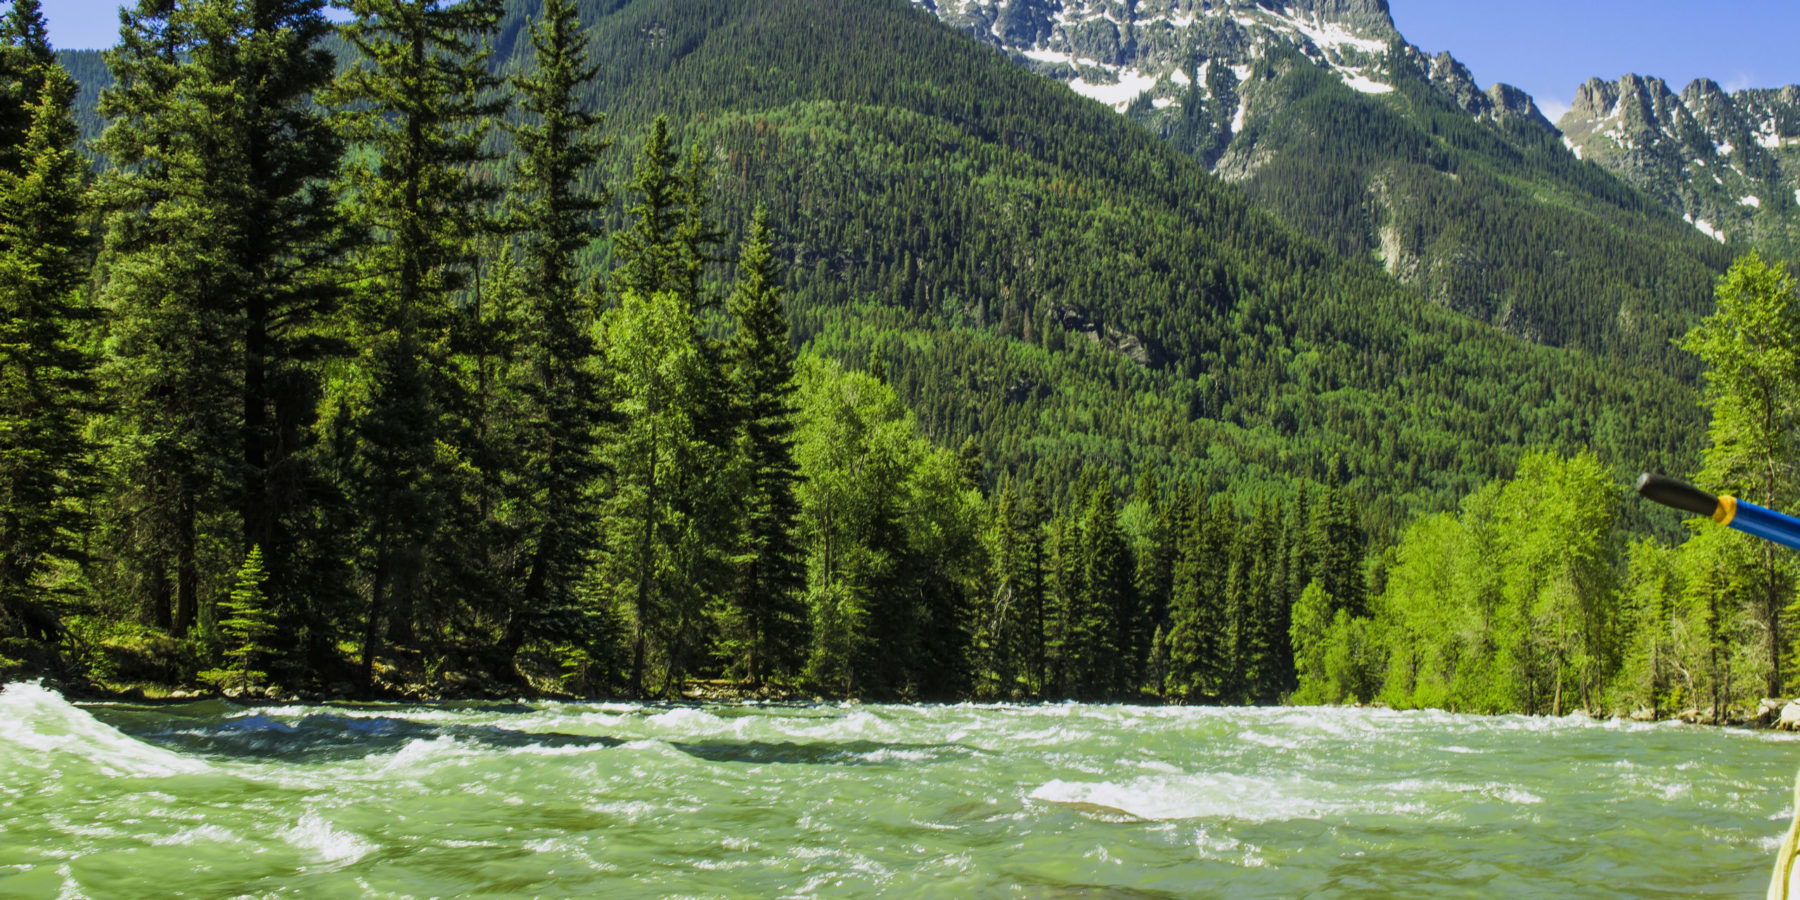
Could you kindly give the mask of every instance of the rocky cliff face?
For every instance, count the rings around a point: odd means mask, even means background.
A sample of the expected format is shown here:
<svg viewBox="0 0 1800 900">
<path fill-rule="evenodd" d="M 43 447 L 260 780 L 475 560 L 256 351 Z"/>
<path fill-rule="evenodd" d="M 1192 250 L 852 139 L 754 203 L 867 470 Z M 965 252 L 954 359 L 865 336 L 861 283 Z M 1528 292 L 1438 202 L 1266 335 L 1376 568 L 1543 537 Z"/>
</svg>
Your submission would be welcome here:
<svg viewBox="0 0 1800 900">
<path fill-rule="evenodd" d="M 1677 95 L 1661 79 L 1632 74 L 1612 83 L 1594 78 L 1580 87 L 1571 108 L 1559 124 L 1572 151 L 1613 171 L 1679 211 L 1699 229 L 1719 239 L 1749 241 L 1792 256 L 1800 247 L 1800 86 L 1727 92 L 1710 79 L 1695 80 Z"/>
<path fill-rule="evenodd" d="M 1253 65 L 1276 48 L 1293 48 L 1304 59 L 1339 76 L 1350 88 L 1374 96 L 1392 91 L 1390 64 L 1409 66 L 1472 115 L 1497 120 L 1514 117 L 1551 128 L 1526 93 L 1502 84 L 1483 91 L 1465 67 L 1446 53 L 1431 58 L 1405 43 L 1393 24 L 1386 0 L 913 0 L 950 25 L 1008 53 L 1040 74 L 1064 81 L 1075 91 L 1145 120 L 1153 126 L 1179 115 L 1184 105 L 1199 103 L 1208 107 L 1215 152 L 1207 160 L 1226 178 L 1248 177 L 1267 154 L 1246 146 L 1229 156 L 1223 151 L 1259 110 L 1257 91 L 1246 83 Z"/>
</svg>

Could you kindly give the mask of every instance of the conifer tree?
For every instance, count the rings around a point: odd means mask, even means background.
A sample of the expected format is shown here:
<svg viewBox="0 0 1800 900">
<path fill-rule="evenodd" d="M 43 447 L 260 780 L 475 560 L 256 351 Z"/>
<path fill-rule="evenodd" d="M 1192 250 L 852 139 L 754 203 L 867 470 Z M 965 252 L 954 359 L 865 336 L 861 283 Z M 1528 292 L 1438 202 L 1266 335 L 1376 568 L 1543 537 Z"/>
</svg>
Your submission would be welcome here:
<svg viewBox="0 0 1800 900">
<path fill-rule="evenodd" d="M 260 547 L 253 546 L 235 575 L 233 585 L 223 606 L 219 629 L 228 648 L 225 653 L 227 667 L 204 676 L 222 685 L 236 684 L 238 690 L 247 690 L 252 684 L 268 682 L 269 672 L 255 667 L 274 654 L 270 641 L 276 632 L 275 619 L 264 590 L 268 579 Z"/>
<path fill-rule="evenodd" d="M 40 0 L 13 0 L 0 24 L 0 171 L 19 173 L 26 159 L 25 148 L 35 117 L 34 113 L 46 88 L 55 59 L 49 44 Z"/>
<path fill-rule="evenodd" d="M 665 373 L 653 394 L 680 426 L 627 442 L 639 461 L 614 463 L 616 468 L 629 468 L 645 481 L 625 492 L 643 495 L 643 504 L 614 504 L 614 515 L 625 515 L 627 524 L 612 527 L 640 536 L 643 543 L 631 554 L 612 553 L 611 562 L 636 589 L 630 604 L 635 619 L 630 680 L 634 691 L 644 691 L 653 654 L 663 667 L 663 691 L 672 691 L 706 648 L 706 600 L 725 591 L 731 575 L 729 559 L 738 530 L 732 499 L 738 468 L 729 465 L 734 448 L 734 405 L 726 381 L 723 346 L 702 334 L 703 317 L 713 303 L 706 269 L 723 234 L 709 218 L 708 170 L 697 153 L 683 161 L 673 148 L 666 120 L 658 118 L 633 166 L 631 225 L 614 236 L 617 266 L 611 284 L 622 308 L 666 296 L 681 307 L 678 317 L 661 310 L 654 315 L 666 325 L 687 329 L 680 343 L 661 325 L 655 330 L 659 343 L 641 350 L 665 361 L 680 360 L 679 378 Z M 619 378 L 621 404 L 653 385 L 630 346 L 606 348 Z"/>
<path fill-rule="evenodd" d="M 1189 525 L 1173 575 L 1168 629 L 1166 637 L 1169 672 L 1164 692 L 1192 703 L 1220 699 L 1228 666 L 1228 619 L 1225 603 L 1225 591 L 1236 529 L 1227 500 L 1215 497 L 1209 506 L 1203 498 L 1195 498 Z"/>
<path fill-rule="evenodd" d="M 143 0 L 124 16 L 120 45 L 106 55 L 116 83 L 101 96 L 101 111 L 113 119 L 98 145 L 112 163 L 100 186 L 106 217 L 107 274 L 100 297 L 112 317 L 112 350 L 104 375 L 115 409 L 118 529 L 111 549 L 127 570 L 128 586 L 144 599 L 153 623 L 183 637 L 198 618 L 201 529 L 228 509 L 239 483 L 237 440 L 242 337 L 234 326 L 242 274 L 229 249 L 243 240 L 237 190 L 245 160 L 231 140 L 233 85 L 221 82 L 197 60 L 201 30 L 218 13 L 217 3 L 174 6 L 157 0 Z"/>
<path fill-rule="evenodd" d="M 84 227 L 82 176 L 86 168 L 74 150 L 75 128 L 70 114 L 75 85 L 63 69 L 52 64 L 41 76 L 42 89 L 31 109 L 32 123 L 18 152 L 19 171 L 0 169 L 0 499 L 0 635 L 11 633 L 47 640 L 55 636 L 54 617 L 42 604 L 35 583 L 55 559 L 73 557 L 84 521 L 77 502 L 93 488 L 81 415 L 91 404 L 90 359 L 71 341 L 71 327 L 87 314 L 79 292 L 85 280 L 89 238 Z"/>
<path fill-rule="evenodd" d="M 739 276 L 727 303 L 739 326 L 726 351 L 740 426 L 738 454 L 743 466 L 740 506 L 741 530 L 723 628 L 723 647 L 735 669 L 755 685 L 771 672 L 795 670 L 805 643 L 805 619 L 799 593 L 804 586 L 804 558 L 794 533 L 799 509 L 794 489 L 799 473 L 793 456 L 795 403 L 794 356 L 769 234 L 766 209 L 759 207 L 740 255 Z"/>
<path fill-rule="evenodd" d="M 458 377 L 452 352 L 467 339 L 471 321 L 451 300 L 469 283 L 474 237 L 482 230 L 494 190 L 470 177 L 469 167 L 488 159 L 482 145 L 489 125 L 505 104 L 495 98 L 486 42 L 501 15 L 499 0 L 347 0 L 343 7 L 354 17 L 341 32 L 359 52 L 362 64 L 341 76 L 330 98 L 342 107 L 341 129 L 347 140 L 370 148 L 372 160 L 351 169 L 349 206 L 353 219 L 379 238 L 365 256 L 367 288 L 355 301 L 354 324 L 362 349 L 352 395 L 338 401 L 356 412 L 348 421 L 351 493 L 361 519 L 360 579 L 366 586 L 360 651 L 365 682 L 384 640 L 408 642 L 428 591 L 438 605 L 477 589 L 459 543 L 433 540 L 441 522 L 469 520 L 460 503 L 465 459 L 473 454 L 467 385 Z"/>
<path fill-rule="evenodd" d="M 547 0 L 541 17 L 530 29 L 535 66 L 515 79 L 526 121 L 513 130 L 518 162 L 512 185 L 512 217 L 521 239 L 516 356 L 506 381 L 512 407 L 506 412 L 507 459 L 495 461 L 505 486 L 508 526 L 518 534 L 518 548 L 507 556 L 523 560 L 502 594 L 504 624 L 495 655 L 498 665 L 506 668 L 526 640 L 552 636 L 579 642 L 595 623 L 581 611 L 577 588 L 600 543 L 599 511 L 594 500 L 595 483 L 601 473 L 598 430 L 610 414 L 597 368 L 599 352 L 591 336 L 595 320 L 594 295 L 581 277 L 580 258 L 600 233 L 594 218 L 608 200 L 604 191 L 585 190 L 597 161 L 610 142 L 600 134 L 605 117 L 583 110 L 577 94 L 592 81 L 596 68 L 586 61 L 586 42 L 572 0 Z"/>
<path fill-rule="evenodd" d="M 1080 539 L 1077 564 L 1081 569 L 1080 588 L 1072 597 L 1065 648 L 1071 678 L 1078 698 L 1120 697 L 1126 690 L 1129 668 L 1120 642 L 1130 605 L 1132 563 L 1118 524 L 1116 507 L 1108 480 L 1102 476 L 1085 502 L 1080 521 Z"/>
</svg>

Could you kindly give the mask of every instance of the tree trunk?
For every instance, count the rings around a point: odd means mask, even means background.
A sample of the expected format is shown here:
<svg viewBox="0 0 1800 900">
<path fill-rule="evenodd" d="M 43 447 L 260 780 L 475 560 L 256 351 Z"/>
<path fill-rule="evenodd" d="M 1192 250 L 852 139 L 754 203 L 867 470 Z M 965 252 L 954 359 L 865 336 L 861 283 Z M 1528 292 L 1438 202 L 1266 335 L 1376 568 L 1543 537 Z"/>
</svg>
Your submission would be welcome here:
<svg viewBox="0 0 1800 900">
<path fill-rule="evenodd" d="M 388 567 L 384 560 L 378 563 L 372 581 L 362 638 L 360 676 L 364 690 L 373 690 L 373 664 L 375 657 L 381 650 L 381 619 L 387 587 Z"/>
<path fill-rule="evenodd" d="M 171 634 L 179 639 L 185 637 L 195 622 L 197 617 L 198 599 L 196 498 L 190 493 L 184 493 L 180 501 L 177 526 L 177 587 L 176 606 Z"/>
</svg>

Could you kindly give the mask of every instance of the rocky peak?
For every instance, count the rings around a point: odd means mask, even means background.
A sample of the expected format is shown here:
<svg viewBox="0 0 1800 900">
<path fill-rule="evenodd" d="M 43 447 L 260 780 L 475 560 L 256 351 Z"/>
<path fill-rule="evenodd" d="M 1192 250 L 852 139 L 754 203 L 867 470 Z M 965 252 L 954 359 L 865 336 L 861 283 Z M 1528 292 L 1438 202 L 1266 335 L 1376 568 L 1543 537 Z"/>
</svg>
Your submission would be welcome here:
<svg viewBox="0 0 1800 900">
<path fill-rule="evenodd" d="M 1262 5 L 1298 18 L 1308 18 L 1320 21 L 1339 23 L 1361 34 L 1379 38 L 1398 37 L 1387 0 L 1266 0 Z"/>
<path fill-rule="evenodd" d="M 1494 115 L 1498 118 L 1516 118 L 1525 120 L 1549 129 L 1555 128 L 1536 105 L 1534 99 L 1526 92 L 1511 85 L 1496 82 L 1487 92 L 1487 96 L 1492 105 Z"/>
<path fill-rule="evenodd" d="M 1618 100 L 1619 94 L 1616 85 L 1598 78 L 1592 78 L 1577 88 L 1568 117 L 1580 120 L 1596 120 L 1604 118 L 1611 114 Z"/>
<path fill-rule="evenodd" d="M 1484 92 L 1467 68 L 1446 52 L 1430 58 L 1403 40 L 1394 25 L 1387 0 L 913 0 L 950 25 L 1005 52 L 1030 69 L 1168 133 L 1192 134 L 1192 118 L 1178 128 L 1186 104 L 1199 100 L 1209 133 L 1195 141 L 1195 152 L 1227 177 L 1247 177 L 1263 157 L 1234 139 L 1266 108 L 1249 77 L 1255 65 L 1287 47 L 1298 51 L 1297 64 L 1309 63 L 1336 74 L 1349 88 L 1372 96 L 1391 93 L 1393 71 L 1413 70 L 1472 117 L 1494 120 L 1517 118 L 1551 128 L 1529 97 L 1516 89 L 1498 85 Z"/>
<path fill-rule="evenodd" d="M 1429 80 L 1439 91 L 1452 99 L 1467 112 L 1478 115 L 1488 112 L 1491 108 L 1491 103 L 1476 83 L 1472 73 L 1446 50 L 1431 58 L 1429 66 Z"/>
<path fill-rule="evenodd" d="M 1579 88 L 1569 112 L 1558 124 L 1575 153 L 1614 171 L 1681 212 L 1698 229 L 1718 239 L 1743 239 L 1763 243 L 1782 253 L 1800 247 L 1800 86 L 1729 93 L 1709 78 L 1695 79 L 1676 96 L 1662 79 L 1629 74 L 1613 83 L 1592 79 Z"/>
</svg>

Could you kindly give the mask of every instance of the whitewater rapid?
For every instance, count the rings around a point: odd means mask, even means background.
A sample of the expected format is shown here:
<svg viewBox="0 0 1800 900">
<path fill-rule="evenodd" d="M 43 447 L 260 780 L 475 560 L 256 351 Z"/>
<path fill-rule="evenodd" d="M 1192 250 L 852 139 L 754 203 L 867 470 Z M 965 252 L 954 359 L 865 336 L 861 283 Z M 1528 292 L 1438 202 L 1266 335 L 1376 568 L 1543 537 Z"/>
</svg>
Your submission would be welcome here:
<svg viewBox="0 0 1800 900">
<path fill-rule="evenodd" d="M 1800 744 L 1788 735 L 1668 724 L 1332 709 L 1213 709 L 1094 706 L 673 705 L 545 702 L 246 706 L 215 700 L 173 705 L 73 704 L 35 683 L 0 690 L 0 897 L 279 896 L 933 897 L 1148 896 L 1677 896 L 1757 894 L 1786 823 Z"/>
</svg>

